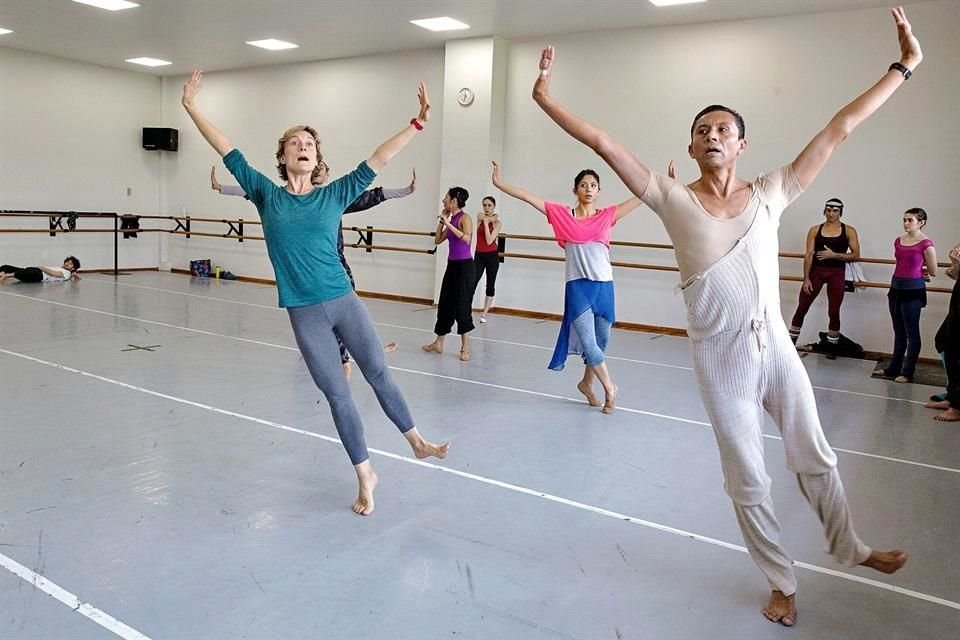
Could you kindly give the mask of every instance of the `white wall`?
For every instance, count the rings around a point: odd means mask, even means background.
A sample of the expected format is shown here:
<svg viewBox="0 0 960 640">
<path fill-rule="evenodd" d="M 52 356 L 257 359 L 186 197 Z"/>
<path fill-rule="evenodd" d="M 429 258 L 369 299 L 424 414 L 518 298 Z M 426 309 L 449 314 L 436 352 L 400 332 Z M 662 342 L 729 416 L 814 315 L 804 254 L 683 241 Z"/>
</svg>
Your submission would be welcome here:
<svg viewBox="0 0 960 640">
<path fill-rule="evenodd" d="M 410 182 L 412 167 L 417 167 L 417 191 L 408 198 L 388 202 L 375 209 L 343 218 L 345 225 L 428 231 L 432 230 L 439 207 L 443 80 L 443 52 L 439 49 L 207 74 L 197 101 L 205 115 L 224 132 L 255 168 L 278 181 L 274 157 L 278 138 L 290 125 L 311 123 L 321 135 L 321 150 L 335 177 L 353 169 L 382 142 L 404 127 L 418 113 L 417 82 L 425 80 L 435 105 L 428 126 L 380 173 L 376 185 L 401 188 Z M 216 165 L 221 183 L 233 182 L 219 158 L 201 137 L 180 105 L 184 77 L 164 78 L 163 116 L 180 130 L 180 152 L 164 156 L 163 183 L 164 208 L 173 214 L 185 211 L 193 216 L 258 219 L 256 209 L 244 199 L 224 197 L 211 190 L 208 176 L 212 165 Z M 432 297 L 434 265 L 433 256 L 390 252 L 368 253 L 347 248 L 347 255 L 360 289 L 421 297 Z M 185 268 L 191 258 L 206 258 L 242 276 L 274 278 L 262 241 L 230 241 L 172 236 L 169 242 L 169 258 L 174 268 Z M 388 235 L 374 237 L 377 244 L 431 248 L 433 239 Z M 224 233 L 226 226 L 196 223 L 192 229 Z M 252 235 L 261 235 L 258 225 L 244 230 Z M 345 233 L 347 243 L 354 241 L 357 234 Z"/>
<path fill-rule="evenodd" d="M 144 151 L 141 146 L 141 127 L 159 125 L 161 84 L 157 77 L 89 65 L 0 47 L 0 209 L 114 211 L 156 215 L 159 210 L 159 153 Z M 84 268 L 113 267 L 113 237 L 105 234 L 64 234 L 54 239 L 45 234 L 7 234 L 0 234 L 0 261 L 21 265 L 59 264 L 67 253 L 77 255 Z M 157 235 L 143 234 L 136 240 L 120 241 L 120 264 L 129 268 L 157 265 Z M 2 219 L 6 228 L 45 228 L 46 219 Z M 112 222 L 80 220 L 79 228 L 113 227 Z"/>
<path fill-rule="evenodd" d="M 553 91 L 566 104 L 628 144 L 652 169 L 661 170 L 674 158 L 683 177 L 694 179 L 698 170 L 685 154 L 691 117 L 706 103 L 723 102 L 744 113 L 750 145 L 739 170 L 748 179 L 789 161 L 843 104 L 876 81 L 898 54 L 894 24 L 886 9 L 722 23 L 580 34 L 509 43 L 494 58 L 493 68 L 468 72 L 494 78 L 494 103 L 503 102 L 505 115 L 473 124 L 465 118 L 457 131 L 445 129 L 442 107 L 470 78 L 449 68 L 440 49 L 209 74 L 198 102 L 258 169 L 271 176 L 277 135 L 296 122 L 316 125 L 335 176 L 351 168 L 416 113 L 415 82 L 426 80 L 436 105 L 430 127 L 387 167 L 377 184 L 400 187 L 408 182 L 410 166 L 418 167 L 419 189 L 415 195 L 345 219 L 347 223 L 431 231 L 450 170 L 441 183 L 441 167 L 463 166 L 458 182 L 471 186 L 470 212 L 477 211 L 480 193 L 491 192 L 485 154 L 502 143 L 505 178 L 549 198 L 570 202 L 572 177 L 582 167 L 599 169 L 607 202 L 625 200 L 628 193 L 596 156 L 563 134 L 529 99 L 540 49 L 547 41 L 558 46 Z M 219 196 L 209 189 L 208 168 L 217 162 L 222 181 L 229 179 L 212 150 L 201 140 L 178 103 L 183 77 L 164 80 L 0 48 L 0 207 L 91 209 L 256 219 L 256 211 L 245 201 Z M 960 235 L 953 188 L 960 168 L 960 121 L 953 112 L 960 99 L 960 3 L 945 0 L 910 5 L 909 14 L 927 57 L 917 74 L 843 145 L 815 184 L 784 214 L 780 248 L 800 252 L 807 227 L 818 222 L 824 199 L 837 195 L 847 203 L 845 220 L 859 228 L 864 256 L 890 256 L 903 209 L 921 205 L 932 215 L 928 231 L 939 245 L 941 260 Z M 618 315 L 623 321 L 678 327 L 686 325 L 681 297 L 672 295 L 676 274 L 617 268 Z M 386 252 L 369 254 L 347 249 L 361 289 L 430 298 L 435 286 L 434 257 Z M 562 309 L 562 264 L 509 260 L 501 267 L 497 305 L 557 313 Z M 166 236 L 166 256 L 175 268 L 204 256 L 241 275 L 272 278 L 263 243 Z M 844 307 L 844 332 L 870 349 L 889 350 L 891 337 L 882 290 L 849 295 Z M 101 264 L 112 252 L 83 247 L 89 236 L 27 239 L 0 234 L 1 259 L 33 262 L 83 248 Z M 542 216 L 503 196 L 498 198 L 507 232 L 548 235 Z M 616 228 L 615 239 L 668 242 L 659 220 L 642 208 Z M 162 155 L 140 150 L 141 126 L 175 126 L 181 133 L 180 153 Z M 923 322 L 926 355 L 932 355 L 932 336 L 945 311 L 946 295 L 932 295 Z M 615 249 L 614 259 L 673 264 L 671 252 Z M 826 323 L 823 299 L 811 310 L 802 340 L 809 341 Z M 510 241 L 510 251 L 560 254 L 554 244 Z M 157 264 L 156 247 L 122 260 L 126 267 Z M 431 240 L 382 235 L 377 243 L 426 247 Z M 799 285 L 784 283 L 784 315 L 791 315 Z M 889 267 L 867 268 L 872 280 L 887 280 Z M 799 261 L 783 260 L 783 272 L 800 274 Z M 442 142 L 455 136 L 464 143 L 446 148 Z M 195 229 L 222 231 L 225 227 L 197 225 Z"/>
<path fill-rule="evenodd" d="M 552 200 L 571 201 L 572 178 L 581 167 L 598 168 L 607 202 L 623 201 L 629 194 L 602 161 L 566 135 L 541 113 L 529 97 L 541 48 L 548 42 L 558 47 L 552 92 L 573 111 L 600 125 L 631 148 L 651 168 L 664 173 L 668 160 L 676 159 L 682 178 L 695 179 L 699 172 L 686 153 L 692 117 L 706 104 L 725 103 L 745 116 L 749 147 L 738 170 L 747 179 L 789 162 L 840 107 L 876 81 L 898 56 L 896 32 L 888 10 L 870 10 L 725 23 L 573 35 L 511 44 L 504 178 Z M 941 259 L 960 238 L 960 218 L 956 211 L 955 177 L 960 171 L 960 121 L 954 113 L 960 97 L 960 41 L 960 3 L 932 2 L 909 6 L 910 17 L 927 57 L 915 76 L 841 147 L 817 181 L 784 215 L 780 236 L 782 251 L 802 251 L 807 228 L 820 221 L 824 200 L 836 195 L 846 202 L 845 221 L 858 227 L 864 256 L 892 257 L 892 240 L 901 232 L 900 217 L 905 208 L 922 205 L 932 216 L 928 231 L 939 245 Z M 682 298 L 671 294 L 677 274 L 617 269 L 618 317 L 623 320 L 661 326 L 686 326 Z M 562 307 L 562 265 L 509 260 L 501 267 L 497 303 L 504 306 L 558 312 Z M 889 351 L 892 339 L 884 292 L 874 290 L 849 296 L 844 308 L 844 332 L 870 349 Z M 615 240 L 670 242 L 657 218 L 643 207 L 615 229 Z M 541 215 L 515 201 L 504 201 L 501 208 L 506 232 L 549 234 Z M 933 355 L 932 336 L 945 313 L 946 295 L 932 295 L 923 320 L 926 355 Z M 615 249 L 614 260 L 673 263 L 671 252 Z M 810 341 L 827 325 L 823 300 L 809 314 L 801 340 Z M 792 315 L 799 285 L 786 282 L 782 287 L 785 315 Z M 544 243 L 509 242 L 509 250 L 545 252 Z M 890 267 L 868 269 L 873 280 L 889 280 Z M 800 275 L 799 261 L 783 260 L 783 272 Z"/>
</svg>

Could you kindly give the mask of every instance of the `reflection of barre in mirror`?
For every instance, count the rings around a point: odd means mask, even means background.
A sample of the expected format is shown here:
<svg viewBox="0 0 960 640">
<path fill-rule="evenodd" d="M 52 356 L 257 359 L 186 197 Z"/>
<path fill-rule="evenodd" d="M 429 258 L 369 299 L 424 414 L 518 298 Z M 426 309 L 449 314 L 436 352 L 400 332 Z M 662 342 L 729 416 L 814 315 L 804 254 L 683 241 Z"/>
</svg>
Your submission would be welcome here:
<svg viewBox="0 0 960 640">
<path fill-rule="evenodd" d="M 353 356 L 366 380 L 371 384 L 385 413 L 405 436 L 417 458 L 446 456 L 450 444 L 436 445 L 420 436 L 403 396 L 387 369 L 380 341 L 366 308 L 359 302 L 336 249 L 342 213 L 375 178 L 378 171 L 411 141 L 429 118 L 430 103 L 423 83 L 418 87 L 419 113 L 406 127 L 379 146 L 371 156 L 350 173 L 325 186 L 316 185 L 323 170 L 319 136 L 314 129 L 306 125 L 289 128 L 280 139 L 275 156 L 279 175 L 286 185 L 281 188 L 249 165 L 241 152 L 202 113 L 194 101 L 201 87 L 202 73 L 196 70 L 183 88 L 182 105 L 206 141 L 218 153 L 260 215 L 268 252 L 276 276 L 280 306 L 287 309 L 301 354 L 315 382 L 329 402 L 336 428 L 358 476 L 359 492 L 352 510 L 364 516 L 374 512 L 374 493 L 378 480 L 369 460 L 362 423 L 343 371 L 337 343 L 338 337 Z"/>
<path fill-rule="evenodd" d="M 652 173 L 634 154 L 602 130 L 568 111 L 549 91 L 554 62 L 553 46 L 543 50 L 533 92 L 534 101 L 567 133 L 596 152 L 661 219 L 675 247 L 688 316 L 692 355 L 701 395 L 716 434 L 725 481 L 747 548 L 773 591 L 763 613 L 770 620 L 791 627 L 797 620 L 795 597 L 797 583 L 790 557 L 779 543 L 779 528 L 770 495 L 770 479 L 765 470 L 762 434 L 764 411 L 771 415 L 783 435 L 788 468 L 797 475 L 802 493 L 822 520 L 831 555 L 844 566 L 864 565 L 889 574 L 905 566 L 908 554 L 899 550 L 880 552 L 867 547 L 856 534 L 836 464 L 837 460 L 823 433 L 811 384 L 789 335 L 780 310 L 777 230 L 783 210 L 811 184 L 841 143 L 904 83 L 922 59 L 921 49 L 902 8 L 892 10 L 900 46 L 900 61 L 891 65 L 878 82 L 837 113 L 792 162 L 751 182 L 736 177 L 737 160 L 747 149 L 744 119 L 735 111 L 719 104 L 706 107 L 692 119 L 688 152 L 700 168 L 700 178 L 685 186 L 673 178 Z"/>
</svg>

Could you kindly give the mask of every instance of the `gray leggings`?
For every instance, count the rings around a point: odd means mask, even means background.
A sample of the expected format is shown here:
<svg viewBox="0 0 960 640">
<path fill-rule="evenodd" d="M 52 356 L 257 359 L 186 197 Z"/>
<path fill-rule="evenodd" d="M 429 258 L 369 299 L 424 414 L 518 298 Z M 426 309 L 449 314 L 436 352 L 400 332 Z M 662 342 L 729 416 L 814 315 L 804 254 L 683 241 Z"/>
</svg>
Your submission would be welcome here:
<svg viewBox="0 0 960 640">
<path fill-rule="evenodd" d="M 605 350 L 608 344 L 612 325 L 605 317 L 595 315 L 591 309 L 586 309 L 573 323 L 573 328 L 580 342 L 584 363 L 589 366 L 598 366 L 605 361 Z"/>
<path fill-rule="evenodd" d="M 298 346 L 314 382 L 326 397 L 341 441 L 353 465 L 361 464 L 369 457 L 365 441 L 362 421 L 351 396 L 350 388 L 343 371 L 337 341 L 338 336 L 353 356 L 363 376 L 372 387 L 382 408 L 390 420 L 404 433 L 416 426 L 398 386 L 394 382 L 386 365 L 381 342 L 367 310 L 353 291 L 331 301 L 303 307 L 292 307 L 287 309 Z"/>
</svg>

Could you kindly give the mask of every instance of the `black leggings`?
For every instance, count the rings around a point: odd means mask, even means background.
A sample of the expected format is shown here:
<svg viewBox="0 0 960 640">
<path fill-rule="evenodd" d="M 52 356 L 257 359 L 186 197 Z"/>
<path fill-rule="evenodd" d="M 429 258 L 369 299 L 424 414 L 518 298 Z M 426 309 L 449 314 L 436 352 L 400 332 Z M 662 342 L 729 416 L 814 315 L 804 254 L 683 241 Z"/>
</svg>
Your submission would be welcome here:
<svg viewBox="0 0 960 640">
<path fill-rule="evenodd" d="M 437 319 L 434 331 L 435 335 L 442 336 L 450 333 L 455 320 L 458 334 L 466 334 L 474 329 L 471 306 L 475 281 L 474 274 L 474 262 L 472 258 L 463 260 L 448 260 L 441 287 L 438 303 Z"/>
<path fill-rule="evenodd" d="M 20 268 L 9 265 L 2 265 L 0 268 L 0 272 L 11 274 L 17 279 L 24 282 L 43 282 L 43 273 L 39 268 L 35 267 Z"/>
<path fill-rule="evenodd" d="M 474 294 L 483 275 L 486 270 L 486 290 L 485 295 L 491 298 L 495 296 L 495 289 L 496 279 L 500 263 L 499 260 L 499 255 L 497 251 L 492 251 L 488 252 L 477 252 L 474 259 L 475 277 L 473 288 Z"/>
</svg>

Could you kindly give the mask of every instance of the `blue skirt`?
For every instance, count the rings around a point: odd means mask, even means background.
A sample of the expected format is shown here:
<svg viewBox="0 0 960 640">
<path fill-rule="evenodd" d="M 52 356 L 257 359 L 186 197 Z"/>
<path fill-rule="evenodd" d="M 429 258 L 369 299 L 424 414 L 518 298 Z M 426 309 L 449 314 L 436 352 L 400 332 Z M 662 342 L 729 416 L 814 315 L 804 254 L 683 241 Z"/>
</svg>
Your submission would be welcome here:
<svg viewBox="0 0 960 640">
<path fill-rule="evenodd" d="M 559 371 L 563 369 L 567 356 L 573 354 L 582 355 L 583 350 L 579 340 L 572 328 L 575 320 L 589 309 L 597 316 L 607 319 L 613 325 L 615 320 L 614 282 L 610 281 L 599 282 L 586 279 L 578 279 L 566 282 L 563 319 L 554 352 L 548 368 L 552 370 Z"/>
</svg>

